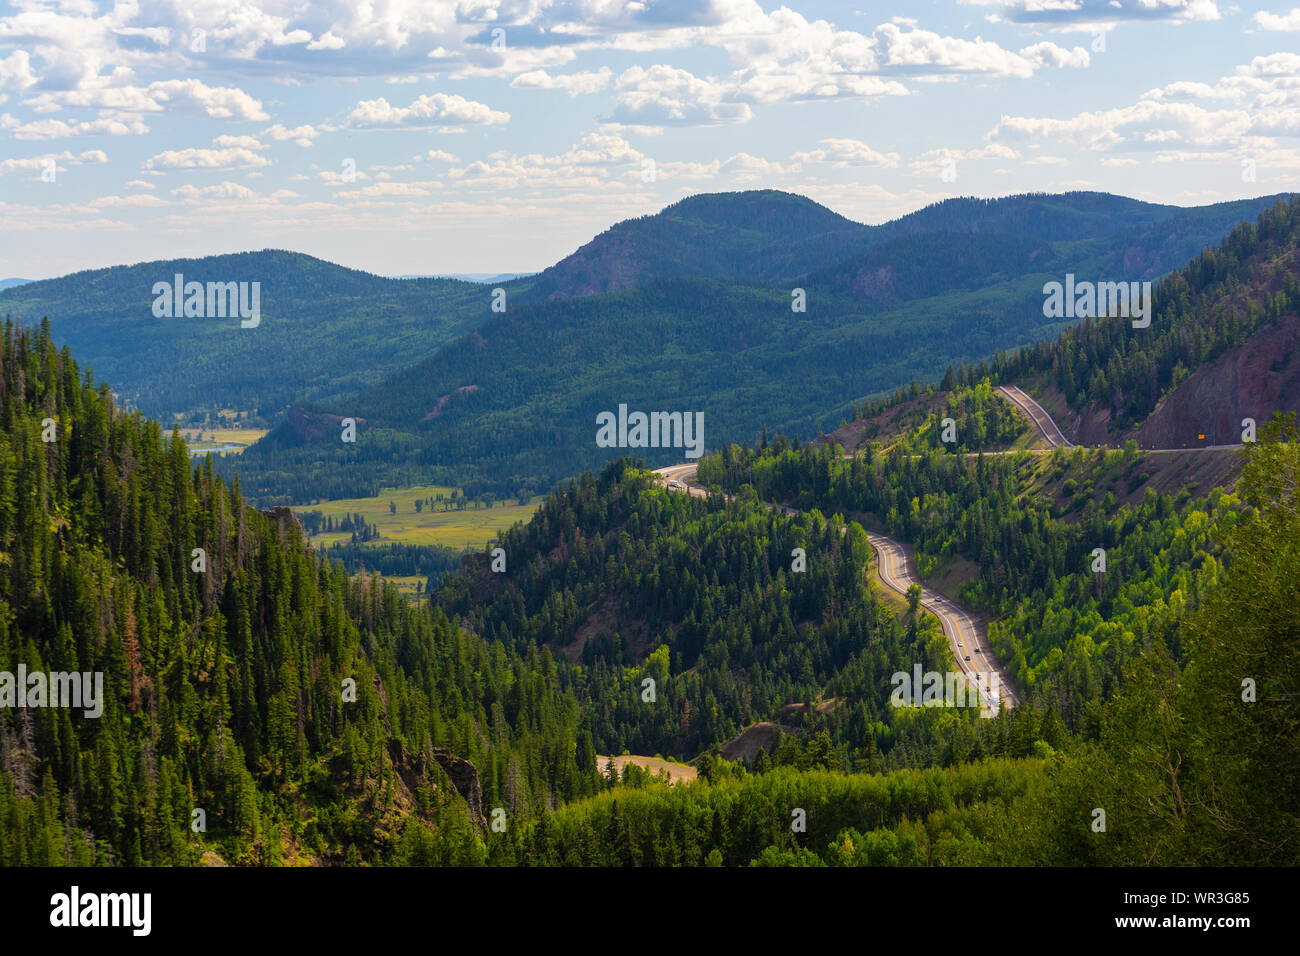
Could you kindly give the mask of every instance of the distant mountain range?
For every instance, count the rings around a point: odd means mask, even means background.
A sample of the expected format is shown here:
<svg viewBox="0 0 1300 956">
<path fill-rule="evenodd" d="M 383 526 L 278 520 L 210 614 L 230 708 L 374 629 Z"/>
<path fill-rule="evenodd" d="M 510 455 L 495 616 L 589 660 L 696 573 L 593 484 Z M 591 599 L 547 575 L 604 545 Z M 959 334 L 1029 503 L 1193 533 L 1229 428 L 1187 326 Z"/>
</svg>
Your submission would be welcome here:
<svg viewBox="0 0 1300 956">
<path fill-rule="evenodd" d="M 504 273 L 494 274 L 486 273 L 452 274 L 437 276 L 439 278 L 448 278 L 485 284 L 503 283 L 517 279 L 528 278 L 538 273 L 532 272 L 523 273 Z"/>
<path fill-rule="evenodd" d="M 917 379 L 935 380 L 948 366 L 1053 337 L 1072 321 L 1043 317 L 1043 284 L 1072 274 L 1099 281 L 1151 280 L 1179 267 L 1243 220 L 1253 220 L 1276 196 L 1185 209 L 1092 192 L 944 201 L 880 226 L 858 224 L 805 197 L 766 190 L 692 196 L 653 215 L 620 222 L 538 275 L 385 278 L 288 251 L 274 250 L 92 270 L 0 290 L 0 313 L 32 325 L 48 315 L 55 338 L 145 413 L 166 421 L 231 409 L 252 412 L 275 430 L 238 460 L 248 492 L 262 501 L 300 500 L 320 470 L 339 494 L 373 493 L 380 485 L 436 478 L 501 492 L 540 488 L 627 450 L 595 444 L 595 415 L 618 409 L 704 412 L 706 445 L 753 438 L 764 425 L 800 434 L 835 428 L 850 402 Z M 172 287 L 178 274 L 187 282 L 258 283 L 261 317 L 247 329 L 237 317 L 156 317 L 154 287 Z M 358 443 L 343 447 L 336 424 L 347 416 L 359 420 Z M 644 449 L 657 465 L 681 458 L 681 450 Z"/>
<path fill-rule="evenodd" d="M 30 282 L 31 280 L 16 277 L 14 278 L 10 278 L 0 279 L 0 290 L 8 289 L 14 287 Z"/>
<path fill-rule="evenodd" d="M 450 273 L 446 274 L 423 274 L 401 275 L 392 278 L 402 279 L 433 278 L 454 279 L 483 284 L 502 283 L 515 279 L 528 277 L 537 273 Z"/>
</svg>

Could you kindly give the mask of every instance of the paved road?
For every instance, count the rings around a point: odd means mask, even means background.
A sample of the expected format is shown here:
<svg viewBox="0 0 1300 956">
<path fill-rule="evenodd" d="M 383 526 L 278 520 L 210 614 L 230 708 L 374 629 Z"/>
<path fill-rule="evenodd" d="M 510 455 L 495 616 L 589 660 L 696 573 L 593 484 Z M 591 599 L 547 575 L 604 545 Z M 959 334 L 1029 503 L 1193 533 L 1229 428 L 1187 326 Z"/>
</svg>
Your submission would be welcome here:
<svg viewBox="0 0 1300 956">
<path fill-rule="evenodd" d="M 1051 448 L 1062 446 L 1069 449 L 1076 447 L 1065 436 L 1053 419 L 1038 403 L 1018 386 L 1010 385 L 1005 386 L 999 385 L 995 390 L 1027 415 Z"/>
<path fill-rule="evenodd" d="M 937 617 L 948 640 L 958 666 L 973 684 L 986 692 L 992 693 L 990 673 L 996 675 L 1001 704 L 1012 708 L 1018 701 L 1013 681 L 988 647 L 986 630 L 961 604 L 922 586 L 921 606 Z M 881 580 L 889 587 L 905 597 L 909 585 L 920 583 L 912 573 L 906 553 L 900 543 L 886 536 L 868 532 L 868 538 L 876 551 Z"/>
<path fill-rule="evenodd" d="M 689 494 L 700 497 L 707 497 L 707 491 L 701 487 L 689 483 L 694 479 L 698 466 L 694 464 L 684 464 L 656 469 L 656 473 L 663 475 L 667 480 L 669 487 L 685 491 Z M 680 487 L 674 487 L 674 481 Z"/>
<path fill-rule="evenodd" d="M 988 646 L 985 630 L 971 613 L 959 603 L 922 586 L 921 606 L 936 616 L 949 643 L 958 666 L 967 677 L 984 692 L 991 693 L 993 689 L 989 674 L 996 673 L 1001 706 L 1013 707 L 1018 701 L 1015 686 Z M 903 546 L 897 541 L 886 536 L 868 532 L 868 538 L 876 552 L 881 579 L 890 588 L 905 596 L 909 585 L 918 582 L 912 572 Z M 698 468 L 694 463 L 657 469 L 657 473 L 663 475 L 669 484 L 678 483 L 674 489 L 698 496 L 707 496 L 705 489 L 691 483 Z M 793 514 L 794 510 L 779 505 L 782 513 Z M 990 707 L 996 712 L 997 704 Z"/>
<path fill-rule="evenodd" d="M 1068 449 L 1078 447 L 1064 436 L 1063 432 L 1051 416 L 1026 392 L 1017 385 L 996 386 L 996 391 L 1026 414 L 1050 447 L 1049 451 L 1059 446 Z M 1240 449 L 1245 447 L 1241 443 L 1217 445 L 1196 445 L 1180 448 L 1139 448 L 1145 453 L 1171 453 L 1183 451 L 1212 451 Z"/>
</svg>

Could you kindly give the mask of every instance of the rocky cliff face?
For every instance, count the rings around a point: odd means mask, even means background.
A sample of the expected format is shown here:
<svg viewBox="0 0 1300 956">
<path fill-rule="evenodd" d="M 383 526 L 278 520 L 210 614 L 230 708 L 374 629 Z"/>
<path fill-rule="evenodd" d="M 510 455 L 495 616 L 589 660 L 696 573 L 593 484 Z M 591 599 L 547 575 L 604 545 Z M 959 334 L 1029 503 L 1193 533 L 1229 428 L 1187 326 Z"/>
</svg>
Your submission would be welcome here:
<svg viewBox="0 0 1300 956">
<path fill-rule="evenodd" d="M 397 739 L 393 737 L 388 744 L 389 757 L 402 783 L 400 795 L 408 805 L 412 802 L 411 797 L 422 782 L 426 782 L 435 761 L 446 775 L 454 791 L 466 801 L 473 821 L 486 830 L 487 824 L 482 805 L 482 787 L 475 765 L 470 761 L 455 755 L 445 748 L 432 748 L 416 752 L 407 751 Z"/>
<path fill-rule="evenodd" d="M 1222 355 L 1195 372 L 1162 400 L 1156 409 L 1134 434 L 1141 447 L 1177 448 L 1241 443 L 1243 418 L 1253 418 L 1261 427 L 1277 411 L 1300 411 L 1300 316 L 1290 315 L 1257 331 L 1245 344 Z"/>
<path fill-rule="evenodd" d="M 649 267 L 631 239 L 627 236 L 604 234 L 583 246 L 570 256 L 545 271 L 538 281 L 539 288 L 549 288 L 548 298 L 591 295 L 631 288 L 643 283 L 650 275 Z"/>
<path fill-rule="evenodd" d="M 316 411 L 295 404 L 287 410 L 285 420 L 262 439 L 267 445 L 281 447 L 296 447 L 309 442 L 318 441 L 331 437 L 338 441 L 344 416 Z M 354 417 L 357 430 L 361 431 L 367 424 L 367 419 Z"/>
<path fill-rule="evenodd" d="M 1054 386 L 1041 386 L 1036 396 L 1072 442 L 1086 446 L 1105 445 L 1118 446 L 1131 437 L 1143 448 L 1179 449 L 1242 443 L 1242 419 L 1252 417 L 1261 428 L 1276 411 L 1300 411 L 1300 316 L 1289 315 L 1259 329 L 1244 345 L 1225 353 L 1198 369 L 1165 397 L 1144 422 L 1120 434 L 1110 429 L 1110 409 L 1087 407 L 1081 413 L 1069 407 Z"/>
<path fill-rule="evenodd" d="M 281 541 L 288 540 L 291 529 L 296 528 L 301 539 L 306 537 L 305 531 L 300 521 L 288 506 L 275 506 L 269 510 L 261 512 L 277 524 Z"/>
<path fill-rule="evenodd" d="M 447 775 L 459 795 L 466 800 L 473 819 L 486 829 L 486 820 L 482 811 L 482 792 L 480 780 L 475 766 L 471 761 L 454 755 L 448 750 L 441 748 L 432 748 L 432 755 Z"/>
</svg>

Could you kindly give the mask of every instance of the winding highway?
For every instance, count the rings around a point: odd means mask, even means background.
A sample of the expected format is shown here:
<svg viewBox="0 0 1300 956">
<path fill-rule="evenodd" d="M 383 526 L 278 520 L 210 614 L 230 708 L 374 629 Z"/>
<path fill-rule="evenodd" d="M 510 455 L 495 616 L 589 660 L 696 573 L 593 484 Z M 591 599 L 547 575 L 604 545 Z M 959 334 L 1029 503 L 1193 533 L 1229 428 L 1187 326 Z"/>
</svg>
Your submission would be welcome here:
<svg viewBox="0 0 1300 956">
<path fill-rule="evenodd" d="M 958 666 L 971 684 L 979 688 L 982 695 L 997 692 L 998 702 L 989 702 L 988 711 L 995 714 L 1001 706 L 1013 707 L 1018 701 L 1014 683 L 988 647 L 986 631 L 976 617 L 960 604 L 920 584 L 913 573 L 905 550 L 901 543 L 886 536 L 868 532 L 868 538 L 875 551 L 881 579 L 886 586 L 905 597 L 909 586 L 916 584 L 921 586 L 921 606 L 939 620 Z M 657 468 L 656 473 L 664 477 L 670 489 L 701 497 L 707 497 L 707 490 L 692 483 L 697 467 L 696 463 Z M 785 514 L 795 514 L 793 509 L 777 506 Z"/>
<path fill-rule="evenodd" d="M 921 585 L 912 571 L 906 551 L 900 542 L 886 536 L 868 532 L 868 538 L 876 553 L 880 577 L 885 586 L 906 597 L 907 590 L 913 583 L 921 586 L 921 606 L 938 618 L 960 670 L 983 692 L 991 694 L 995 688 L 1003 706 L 1014 707 L 1019 701 L 1015 686 L 1009 675 L 988 646 L 986 630 L 977 617 L 957 602 Z M 999 385 L 995 391 L 1027 416 L 1048 446 L 1047 451 L 1060 447 L 1070 450 L 1078 447 L 1068 439 L 1049 413 L 1023 389 L 1014 385 Z M 657 469 L 671 489 L 702 497 L 708 496 L 706 490 L 692 483 L 698 465 L 689 463 Z M 1179 449 L 1141 449 L 1145 452 L 1210 451 L 1238 449 L 1243 445 L 1213 445 Z M 789 507 L 766 505 L 787 514 L 796 513 Z M 1021 451 L 1003 451 L 983 454 L 1017 454 Z M 1043 449 L 1027 450 L 1041 455 Z M 990 710 L 996 712 L 997 705 L 990 704 Z"/>
</svg>

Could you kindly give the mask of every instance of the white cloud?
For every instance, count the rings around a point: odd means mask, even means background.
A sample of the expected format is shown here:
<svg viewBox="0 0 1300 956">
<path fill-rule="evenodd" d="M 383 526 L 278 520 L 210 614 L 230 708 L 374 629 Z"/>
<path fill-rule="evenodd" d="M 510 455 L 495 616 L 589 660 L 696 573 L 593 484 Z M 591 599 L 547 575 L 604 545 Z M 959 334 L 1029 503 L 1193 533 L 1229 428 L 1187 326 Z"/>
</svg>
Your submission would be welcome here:
<svg viewBox="0 0 1300 956">
<path fill-rule="evenodd" d="M 540 69 L 519 74 L 511 81 L 510 86 L 518 88 L 531 88 L 551 90 L 562 90 L 573 96 L 598 92 L 609 85 L 613 76 L 610 67 L 602 67 L 596 71 L 586 71 L 564 74 L 552 75 Z"/>
<path fill-rule="evenodd" d="M 1168 21 L 1173 22 L 1214 21 L 1221 18 L 1215 0 L 959 0 L 962 4 L 997 8 L 997 12 L 988 16 L 991 23 L 1007 22 L 1043 25 L 1059 30 L 1080 30 L 1112 26 L 1118 23 L 1134 21 Z"/>
<path fill-rule="evenodd" d="M 459 185 L 476 188 L 544 190 L 549 193 L 566 190 L 599 188 L 611 184 L 610 171 L 620 168 L 635 170 L 639 176 L 644 155 L 619 134 L 603 131 L 584 134 L 581 140 L 562 153 L 547 155 L 532 153 L 523 155 L 502 151 L 491 154 L 485 159 L 449 169 L 447 175 Z"/>
<path fill-rule="evenodd" d="M 1263 11 L 1255 13 L 1252 21 L 1260 28 L 1267 31 L 1300 31 L 1300 6 L 1285 14 L 1277 15 Z"/>
<path fill-rule="evenodd" d="M 1059 68 L 1067 67 L 1080 68 L 1090 66 L 1090 54 L 1081 47 L 1076 46 L 1068 50 L 1050 42 L 1041 42 L 1019 50 L 1019 55 L 1038 67 L 1049 66 Z"/>
<path fill-rule="evenodd" d="M 749 183 L 759 181 L 770 182 L 773 177 L 785 174 L 787 170 L 781 163 L 741 152 L 723 160 L 716 160 L 707 163 L 697 162 L 668 162 L 656 165 L 657 175 L 668 181 L 727 179 L 737 183 Z M 640 171 L 632 171 L 628 175 L 636 179 L 640 176 Z"/>
<path fill-rule="evenodd" d="M 919 155 L 908 164 L 914 175 L 925 176 L 941 176 L 945 171 L 952 170 L 957 163 L 990 159 L 1006 160 L 1019 158 L 1019 154 L 1013 149 L 1001 143 L 990 143 L 985 146 L 971 149 L 943 148 L 929 150 Z"/>
<path fill-rule="evenodd" d="M 1081 113 L 1065 119 L 1003 115 L 988 137 L 991 142 L 1021 141 L 1040 144 L 1049 143 L 1102 152 L 1151 148 L 1175 142 L 1190 150 L 1219 149 L 1235 154 L 1247 146 L 1252 137 L 1288 137 L 1300 135 L 1300 54 L 1277 53 L 1254 58 L 1214 84 L 1180 81 L 1147 91 L 1132 105 Z"/>
<path fill-rule="evenodd" d="M 114 195 L 98 197 L 89 204 L 92 208 L 151 208 L 169 205 L 168 203 L 154 195 L 146 193 L 140 193 L 127 196 L 118 196 Z"/>
<path fill-rule="evenodd" d="M 222 134 L 214 138 L 213 145 L 222 148 L 243 148 L 253 150 L 261 150 L 267 147 L 254 136 Z"/>
<path fill-rule="evenodd" d="M 509 113 L 494 110 L 482 103 L 470 100 L 455 94 L 436 93 L 420 96 L 407 107 L 394 107 L 384 98 L 359 102 L 348 117 L 348 125 L 359 128 L 432 128 L 439 130 L 474 125 L 502 126 L 510 120 Z"/>
<path fill-rule="evenodd" d="M 1132 106 L 1078 114 L 1068 119 L 1004 116 L 989 136 L 998 141 L 1045 141 L 1089 150 L 1106 151 L 1121 145 L 1147 141 L 1146 136 L 1157 134 L 1164 139 L 1177 138 L 1203 145 L 1235 142 L 1249 131 L 1254 121 L 1246 110 L 1207 110 L 1193 103 L 1166 103 L 1144 100 Z"/>
<path fill-rule="evenodd" d="M 437 188 L 440 184 L 435 181 L 427 182 L 379 182 L 356 190 L 337 192 L 336 197 L 349 199 L 360 198 L 399 198 L 427 196 L 431 190 Z"/>
<path fill-rule="evenodd" d="M 144 87 L 124 84 L 118 85 L 109 77 L 94 77 L 75 88 L 37 93 L 23 102 L 37 112 L 53 112 L 70 107 L 76 107 L 137 113 L 160 112 L 170 106 L 187 105 L 195 107 L 211 118 L 258 121 L 269 119 L 259 100 L 237 88 L 210 86 L 195 78 L 156 81 Z"/>
<path fill-rule="evenodd" d="M 349 184 L 356 181 L 364 181 L 371 178 L 365 171 L 357 169 L 353 171 L 350 177 L 347 180 L 342 173 L 332 170 L 322 170 L 315 173 L 319 179 L 329 185 L 338 185 Z"/>
<path fill-rule="evenodd" d="M 46 119 L 24 122 L 7 113 L 0 116 L 0 130 L 10 132 L 17 140 L 36 140 L 57 139 L 89 135 L 141 135 L 148 132 L 148 128 L 139 117 L 132 116 L 108 117 L 92 120 L 67 122 L 62 120 Z"/>
<path fill-rule="evenodd" d="M 290 129 L 281 124 L 276 124 L 262 131 L 262 135 L 268 136 L 277 142 L 290 141 L 301 147 L 309 147 L 320 134 L 320 130 L 311 125 L 301 125 Z"/>
<path fill-rule="evenodd" d="M 326 32 L 314 40 L 306 44 L 306 49 L 311 51 L 324 50 L 336 50 L 341 49 L 346 45 L 346 41 L 342 38 L 335 35 L 330 31 Z"/>
<path fill-rule="evenodd" d="M 178 150 L 166 150 L 146 160 L 142 169 L 156 171 L 171 169 L 226 169 L 263 167 L 270 165 L 270 161 L 257 153 L 266 147 L 253 137 L 221 135 L 213 140 L 214 148 L 189 148 Z"/>
<path fill-rule="evenodd" d="M 188 184 L 171 190 L 171 194 L 183 201 L 194 202 L 211 199 L 225 201 L 234 201 L 249 200 L 257 198 L 257 194 L 252 190 L 242 185 L 223 180 L 220 184 L 202 187 L 197 187 Z"/>
<path fill-rule="evenodd" d="M 6 58 L 0 58 L 0 90 L 7 89 L 23 91 L 36 83 L 37 78 L 31 67 L 31 58 L 29 52 L 22 50 L 17 50 Z"/>
<path fill-rule="evenodd" d="M 904 32 L 896 23 L 877 26 L 877 33 L 882 39 L 882 61 L 886 66 L 918 73 L 970 73 L 1027 78 L 1043 66 L 1087 66 L 1089 61 L 1088 54 L 1078 47 L 1068 51 L 1051 43 L 1038 43 L 1017 53 L 1005 49 L 995 43 L 977 38 L 972 40 L 940 35 L 927 30 L 913 29 Z"/>
<path fill-rule="evenodd" d="M 861 141 L 843 138 L 828 138 L 820 140 L 817 149 L 793 154 L 791 158 L 796 164 L 813 163 L 829 163 L 835 168 L 847 168 L 857 166 L 882 167 L 892 168 L 898 166 L 900 156 L 896 153 L 881 154 Z"/>
<path fill-rule="evenodd" d="M 76 155 L 66 150 L 59 153 L 51 153 L 30 157 L 0 159 L 0 175 L 14 171 L 45 172 L 53 162 L 56 173 L 67 170 L 68 166 L 75 165 L 108 163 L 108 156 L 101 150 L 89 150 Z"/>
<path fill-rule="evenodd" d="M 1222 85 L 1214 86 L 1201 82 L 1191 81 L 1177 81 L 1161 87 L 1150 90 L 1143 94 L 1142 99 L 1169 101 L 1189 101 L 1199 99 L 1230 99 L 1243 95 L 1240 89 L 1227 88 Z"/>
<path fill-rule="evenodd" d="M 753 112 L 745 102 L 727 101 L 727 85 L 712 78 L 702 79 L 686 70 L 658 63 L 647 69 L 635 65 L 619 76 L 616 86 L 619 91 L 616 108 L 608 120 L 617 123 L 654 126 L 699 126 L 746 122 L 752 118 Z"/>
</svg>

